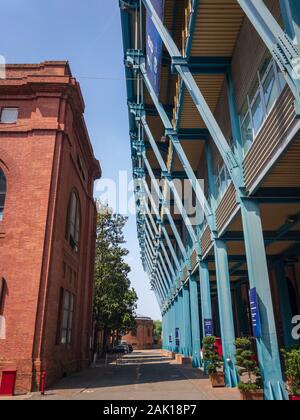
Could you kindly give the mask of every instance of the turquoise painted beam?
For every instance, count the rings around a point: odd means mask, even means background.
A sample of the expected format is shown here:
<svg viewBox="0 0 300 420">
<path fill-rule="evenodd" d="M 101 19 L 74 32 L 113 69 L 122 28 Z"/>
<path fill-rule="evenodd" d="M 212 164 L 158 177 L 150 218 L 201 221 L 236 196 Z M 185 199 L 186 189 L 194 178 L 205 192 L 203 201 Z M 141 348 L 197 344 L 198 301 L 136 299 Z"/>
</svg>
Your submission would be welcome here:
<svg viewBox="0 0 300 420">
<path fill-rule="evenodd" d="M 234 322 L 232 308 L 231 288 L 230 283 L 228 259 L 227 254 L 226 243 L 218 239 L 214 241 L 214 248 L 216 263 L 217 284 L 220 320 L 223 354 L 224 364 L 225 382 L 227 387 L 236 387 L 239 380 L 236 369 L 235 364 L 236 361 L 235 356 L 236 349 L 234 344 L 236 339 L 235 335 Z"/>
<path fill-rule="evenodd" d="M 254 2 L 251 0 L 237 0 L 240 5 L 267 47 L 281 70 L 296 100 L 296 111 L 299 115 L 300 89 L 300 82 L 297 73 L 297 66 L 299 66 L 300 57 L 298 48 L 294 44 L 292 39 L 282 29 L 266 5 L 263 0 L 257 0 Z M 299 6 L 297 6 L 295 10 L 295 17 L 299 20 Z"/>
<path fill-rule="evenodd" d="M 259 308 L 262 332 L 261 337 L 257 339 L 257 343 L 259 363 L 264 383 L 265 396 L 267 400 L 283 400 L 287 398 L 285 387 L 282 374 L 274 314 L 265 247 L 259 205 L 254 200 L 244 199 L 241 202 L 241 207 L 243 226 L 245 237 L 245 242 L 250 288 L 256 288 L 259 301 Z"/>
<path fill-rule="evenodd" d="M 191 321 L 190 299 L 190 295 L 189 288 L 188 284 L 185 284 L 182 289 L 183 297 L 183 308 L 184 336 L 184 342 L 183 355 L 186 357 L 191 357 L 193 352 L 192 351 L 192 342 Z"/>
<path fill-rule="evenodd" d="M 151 203 L 152 209 L 154 209 L 157 220 L 159 220 L 158 224 L 160 225 L 163 234 L 165 238 L 178 271 L 180 270 L 180 265 L 173 246 L 170 240 L 170 238 L 160 219 L 160 215 L 156 204 L 151 194 L 148 186 L 145 180 L 144 181 L 143 179 L 145 192 Z M 163 243 L 164 242 L 161 242 L 161 246 L 162 248 L 169 265 L 171 272 L 172 270 L 173 277 L 176 277 L 175 272 L 171 263 L 170 260 L 166 254 L 166 249 Z M 151 214 L 150 210 L 148 214 Z"/>
<path fill-rule="evenodd" d="M 203 337 L 206 337 L 205 322 L 207 320 L 213 320 L 212 313 L 211 295 L 210 282 L 208 264 L 202 260 L 199 267 L 200 281 L 200 295 L 201 301 L 202 319 L 202 323 Z"/>
<path fill-rule="evenodd" d="M 193 367 L 197 368 L 202 366 L 200 351 L 201 351 L 201 340 L 200 325 L 199 308 L 198 293 L 197 276 L 194 274 L 192 274 L 189 279 L 190 300 L 191 320 L 192 344 L 192 351 L 193 349 L 192 359 Z"/>
<path fill-rule="evenodd" d="M 154 138 L 148 125 L 146 121 L 142 118 L 142 122 L 148 139 L 152 146 L 152 148 L 159 163 L 163 174 L 163 176 L 167 183 L 174 196 L 174 199 L 184 221 L 190 235 L 196 247 L 198 247 L 198 243 L 197 238 L 194 231 L 192 227 L 192 223 L 185 209 L 180 196 L 179 195 L 175 185 L 171 179 L 166 165 L 161 155 Z M 183 244 L 182 246 L 182 242 L 178 241 L 178 232 L 176 228 L 173 235 L 177 236 L 177 241 L 180 247 L 183 254 L 185 253 L 185 248 Z M 198 187 L 195 187 L 195 190 L 198 191 Z M 170 222 L 173 224 L 173 220 Z"/>
<path fill-rule="evenodd" d="M 239 116 L 237 111 L 237 107 L 235 97 L 233 81 L 231 69 L 229 68 L 226 74 L 227 90 L 227 94 L 229 109 L 233 141 L 235 155 L 238 161 L 241 165 L 242 176 L 244 177 L 243 168 L 242 161 L 243 163 L 244 155 L 243 144 L 240 126 Z"/>
<path fill-rule="evenodd" d="M 195 104 L 212 137 L 221 156 L 227 167 L 233 182 L 238 190 L 239 188 L 244 187 L 243 180 L 241 176 L 241 168 L 235 158 L 235 157 L 216 120 L 188 67 L 187 62 L 180 52 L 175 42 L 172 38 L 167 28 L 166 28 L 156 12 L 151 0 L 143 0 L 143 2 L 151 19 L 157 30 L 172 60 L 173 67 L 181 77 Z M 147 69 L 143 69 L 142 74 L 143 72 Z"/>
</svg>

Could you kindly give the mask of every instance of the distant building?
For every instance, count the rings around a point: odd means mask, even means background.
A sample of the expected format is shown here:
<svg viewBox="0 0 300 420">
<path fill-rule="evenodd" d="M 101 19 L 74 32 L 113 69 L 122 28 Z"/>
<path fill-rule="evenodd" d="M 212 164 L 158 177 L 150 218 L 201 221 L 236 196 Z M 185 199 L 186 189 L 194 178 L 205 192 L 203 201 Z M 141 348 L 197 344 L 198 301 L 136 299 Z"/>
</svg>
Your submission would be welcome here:
<svg viewBox="0 0 300 420">
<path fill-rule="evenodd" d="M 132 345 L 135 350 L 140 350 L 149 349 L 153 348 L 154 341 L 153 334 L 154 324 L 153 320 L 149 317 L 138 315 L 136 318 L 136 329 L 132 331 L 127 335 L 123 336 L 122 341 Z"/>
<path fill-rule="evenodd" d="M 79 84 L 72 76 L 68 62 L 47 62 L 36 65 L 8 65 L 6 70 L 7 78 L 0 81 L 0 302 L 0 373 L 7 368 L 17 370 L 16 393 L 25 393 L 39 388 L 41 372 L 46 371 L 48 384 L 65 374 L 81 369 L 89 364 L 92 330 L 92 308 L 96 215 L 96 208 L 93 198 L 94 181 L 101 176 L 100 166 L 94 156 L 83 116 L 84 104 Z"/>
</svg>

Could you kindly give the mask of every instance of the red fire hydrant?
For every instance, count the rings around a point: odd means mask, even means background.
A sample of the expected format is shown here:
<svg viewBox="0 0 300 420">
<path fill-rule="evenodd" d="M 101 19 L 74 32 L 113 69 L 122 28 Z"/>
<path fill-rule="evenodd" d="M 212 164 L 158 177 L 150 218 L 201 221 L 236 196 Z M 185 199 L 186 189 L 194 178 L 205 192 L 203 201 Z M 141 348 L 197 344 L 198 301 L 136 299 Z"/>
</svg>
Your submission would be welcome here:
<svg viewBox="0 0 300 420">
<path fill-rule="evenodd" d="M 43 371 L 41 377 L 41 395 L 45 395 L 45 391 L 46 377 L 46 373 L 47 372 Z"/>
</svg>

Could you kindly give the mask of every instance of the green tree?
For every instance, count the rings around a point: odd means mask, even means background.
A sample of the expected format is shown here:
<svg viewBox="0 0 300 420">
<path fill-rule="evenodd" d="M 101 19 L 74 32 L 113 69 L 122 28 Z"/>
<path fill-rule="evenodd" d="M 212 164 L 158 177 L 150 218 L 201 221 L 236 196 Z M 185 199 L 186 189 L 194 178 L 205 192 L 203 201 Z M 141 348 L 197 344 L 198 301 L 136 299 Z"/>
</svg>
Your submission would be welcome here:
<svg viewBox="0 0 300 420">
<path fill-rule="evenodd" d="M 112 212 L 108 207 L 104 207 L 98 202 L 96 249 L 95 275 L 94 312 L 96 323 L 96 333 L 102 328 L 104 332 L 104 340 L 102 349 L 98 349 L 95 341 L 94 352 L 105 353 L 107 341 L 109 336 L 113 336 L 113 342 L 120 334 L 124 334 L 135 327 L 135 314 L 137 299 L 137 295 L 131 284 L 128 276 L 131 270 L 125 259 L 128 254 L 128 250 L 123 247 L 125 242 L 123 232 L 127 218 Z"/>
<path fill-rule="evenodd" d="M 160 338 L 162 333 L 162 322 L 160 320 L 156 320 L 155 322 L 154 320 L 154 326 L 153 335 L 158 338 Z"/>
</svg>

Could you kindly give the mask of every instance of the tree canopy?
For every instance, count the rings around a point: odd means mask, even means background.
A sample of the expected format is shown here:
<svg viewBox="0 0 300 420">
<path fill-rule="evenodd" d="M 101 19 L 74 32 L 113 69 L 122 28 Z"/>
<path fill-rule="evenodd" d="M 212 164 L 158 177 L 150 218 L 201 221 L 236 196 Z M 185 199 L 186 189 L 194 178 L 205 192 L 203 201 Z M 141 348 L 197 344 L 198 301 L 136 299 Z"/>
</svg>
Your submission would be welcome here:
<svg viewBox="0 0 300 420">
<path fill-rule="evenodd" d="M 155 322 L 154 320 L 154 330 L 153 332 L 154 336 L 159 337 L 157 338 L 161 337 L 162 331 L 162 322 L 160 320 L 156 320 Z"/>
<path fill-rule="evenodd" d="M 123 335 L 135 327 L 135 312 L 137 305 L 137 295 L 135 291 L 132 287 L 128 276 L 131 270 L 125 259 L 128 254 L 128 250 L 122 246 L 125 242 L 123 232 L 128 218 L 113 213 L 108 207 L 104 207 L 98 204 L 97 228 L 96 247 L 95 282 L 94 307 L 94 311 L 97 324 L 99 328 L 103 328 L 107 334 L 116 331 Z"/>
</svg>

